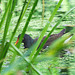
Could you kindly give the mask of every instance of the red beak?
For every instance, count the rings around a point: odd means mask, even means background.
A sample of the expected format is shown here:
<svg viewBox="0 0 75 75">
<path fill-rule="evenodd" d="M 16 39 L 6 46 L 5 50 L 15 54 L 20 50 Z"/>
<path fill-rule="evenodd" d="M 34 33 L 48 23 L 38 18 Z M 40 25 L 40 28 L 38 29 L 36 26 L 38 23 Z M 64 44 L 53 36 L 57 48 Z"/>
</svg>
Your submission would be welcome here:
<svg viewBox="0 0 75 75">
<path fill-rule="evenodd" d="M 19 41 L 19 37 L 15 43 L 15 46 Z"/>
</svg>

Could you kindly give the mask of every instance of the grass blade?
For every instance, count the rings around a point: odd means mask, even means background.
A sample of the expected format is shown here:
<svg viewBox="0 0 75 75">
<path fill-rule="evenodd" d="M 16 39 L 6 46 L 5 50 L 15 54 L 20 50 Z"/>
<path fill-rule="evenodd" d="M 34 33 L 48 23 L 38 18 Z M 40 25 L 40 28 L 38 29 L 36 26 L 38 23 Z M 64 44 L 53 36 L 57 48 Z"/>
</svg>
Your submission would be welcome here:
<svg viewBox="0 0 75 75">
<path fill-rule="evenodd" d="M 7 48 L 4 47 L 4 51 L 8 50 L 9 46 L 9 44 Z M 11 39 L 9 43 L 11 43 L 13 37 L 11 37 Z M 6 55 L 5 53 L 4 55 Z M 20 21 L 20 18 L 19 19 Z M 15 29 L 15 31 L 16 31 L 16 30 Z M 14 33 L 13 32 L 13 34 L 14 34 Z"/>
<path fill-rule="evenodd" d="M 9 49 L 9 46 L 13 38 L 17 28 L 18 28 L 19 23 L 17 23 L 17 25 L 13 33 L 9 43 L 8 45 L 6 44 L 4 48 L 4 50 L 2 50 L 1 55 L 1 59 L 3 59 L 4 58 L 6 54 L 8 49 Z M 24 14 L 26 10 L 26 8 L 24 12 L 22 11 L 20 17 L 22 14 L 22 17 L 20 18 L 19 18 L 18 22 L 20 19 L 20 22 L 23 17 Z M 22 10 L 24 9 L 25 5 L 24 3 L 23 9 Z M 2 61 L 1 65 L 2 67 L 2 63 L 3 63 Z M 5 54 L 4 52 L 5 50 Z M 16 2 L 15 1 L 15 3 L 16 3 Z M 26 2 L 25 1 L 25 3 L 26 3 Z M 13 7 L 12 6 L 12 8 L 13 8 Z M 4 38 L 5 38 L 5 37 L 4 36 Z"/>
<path fill-rule="evenodd" d="M 5 46 L 5 49 L 1 51 L 0 52 L 0 60 L 3 60 L 0 64 L 0 70 L 1 72 L 1 68 L 4 60 L 3 61 L 4 58 L 7 52 L 7 50 L 6 50 L 9 45 L 8 41 Z"/>
<path fill-rule="evenodd" d="M 64 18 L 66 16 L 75 9 L 75 7 L 74 7 L 66 13 L 65 14 L 60 20 L 59 18 L 59 20 L 49 33 L 42 43 L 34 56 L 33 60 L 35 58 L 36 58 L 42 48 L 51 34 L 54 30 L 60 23 Z"/>
<path fill-rule="evenodd" d="M 55 41 L 54 41 L 52 45 L 48 47 L 46 51 L 48 52 L 44 53 L 47 55 L 45 56 L 52 56 L 57 55 L 60 51 L 61 49 L 62 51 L 63 46 L 67 46 L 66 45 L 65 41 L 70 37 L 71 37 L 70 33 L 66 33 L 68 34 L 64 34 L 63 37 L 62 37 L 59 39 Z"/>
<path fill-rule="evenodd" d="M 19 48 L 22 41 L 22 39 L 25 33 L 29 23 L 32 16 L 34 10 L 38 2 L 38 0 L 35 0 L 35 1 L 31 10 L 29 14 L 29 16 L 24 27 L 21 35 L 19 41 L 17 45 L 17 48 Z"/>
<path fill-rule="evenodd" d="M 6 10 L 4 14 L 0 23 L 0 30 L 4 22 L 6 17 L 9 10 L 9 7 L 11 7 L 12 0 L 9 0 L 9 2 Z"/>
<path fill-rule="evenodd" d="M 43 37 L 49 26 L 51 21 L 53 20 L 53 18 L 57 11 L 59 7 L 63 0 L 60 0 L 53 12 L 50 18 L 49 19 L 48 23 L 47 23 L 42 32 L 37 42 L 36 43 L 35 47 L 32 52 L 30 56 L 30 60 L 32 60 L 33 56 L 36 52 L 36 50 L 38 47 Z"/>
<path fill-rule="evenodd" d="M 38 75 L 44 75 L 34 67 L 32 63 L 30 63 L 28 59 L 23 56 L 23 55 L 17 47 L 12 44 L 11 43 L 11 47 L 22 57 L 23 60 L 24 58 L 25 62 L 27 62 L 33 69 Z M 20 61 L 19 60 L 21 60 L 21 58 L 19 58 L 18 61 L 20 62 L 17 62 L 16 60 L 16 63 L 15 62 L 11 65 L 7 68 L 3 71 L 5 72 L 2 72 L 2 75 L 6 74 L 7 75 L 12 69 L 13 68 L 17 66 L 17 63 L 22 62 Z M 14 65 L 14 63 L 16 64 Z M 10 70 L 10 71 L 9 72 L 9 70 Z"/>
<path fill-rule="evenodd" d="M 11 19 L 12 15 L 12 13 L 14 10 L 16 3 L 17 0 L 14 1 L 12 0 L 12 7 L 11 7 L 7 17 L 7 20 L 5 26 L 4 33 L 2 41 L 2 47 L 3 49 L 6 37 L 8 30 Z"/>
<path fill-rule="evenodd" d="M 6 25 L 5 26 L 4 33 L 1 46 L 2 46 L 2 49 L 0 53 L 0 60 L 2 60 L 5 56 L 7 52 L 7 48 L 5 48 L 9 46 L 9 43 L 7 46 L 7 42 L 4 48 L 4 45 L 5 41 L 8 30 L 11 19 L 12 15 L 12 13 L 14 10 L 16 3 L 17 0 L 14 1 L 12 0 L 12 7 L 11 7 L 7 17 Z M 1 67 L 3 62 L 1 63 L 0 64 L 0 69 Z"/>
<path fill-rule="evenodd" d="M 23 5 L 21 13 L 17 23 L 15 28 L 10 39 L 10 44 L 17 30 L 22 19 L 26 11 L 29 4 L 31 0 L 29 0 L 27 5 L 26 5 L 26 1 L 27 0 L 25 0 L 24 5 Z M 26 7 L 25 9 L 25 4 L 26 6 Z"/>
</svg>

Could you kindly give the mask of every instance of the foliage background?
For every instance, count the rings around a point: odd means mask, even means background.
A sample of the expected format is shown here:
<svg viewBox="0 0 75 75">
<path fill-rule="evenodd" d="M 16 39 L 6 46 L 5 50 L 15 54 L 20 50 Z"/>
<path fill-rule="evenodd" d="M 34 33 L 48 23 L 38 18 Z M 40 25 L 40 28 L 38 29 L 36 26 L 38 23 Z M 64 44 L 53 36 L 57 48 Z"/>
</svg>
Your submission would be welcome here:
<svg viewBox="0 0 75 75">
<path fill-rule="evenodd" d="M 67 68 L 67 70 L 66 74 L 68 74 L 73 75 L 74 73 L 75 68 L 73 67 L 75 66 L 74 61 L 75 63 L 74 58 L 75 58 L 74 54 L 70 54 L 75 52 L 74 51 L 75 47 L 74 49 L 75 44 L 73 43 L 68 46 L 68 50 L 71 50 L 71 53 L 69 54 L 64 55 L 64 57 L 63 58 L 57 57 L 50 57 L 49 60 L 46 60 L 46 58 L 43 58 L 45 56 L 37 55 L 39 56 L 35 61 L 33 64 L 34 64 L 37 69 L 38 70 L 42 72 L 43 74 L 44 75 L 52 74 L 55 75 L 59 75 L 63 73 L 61 73 L 62 69 L 65 69 L 65 72 Z M 36 38 L 36 37 L 40 36 L 40 34 L 44 28 L 47 23 L 48 20 L 51 15 L 52 15 L 53 11 L 55 8 L 58 2 L 58 1 L 49 0 L 45 0 L 44 3 L 44 9 L 43 7 L 42 1 L 44 0 L 39 0 L 37 5 L 34 11 L 28 26 L 26 33 L 30 35 L 32 38 Z M 2 69 L 5 73 L 4 74 L 6 74 L 7 71 L 7 74 L 8 75 L 12 74 L 15 75 L 16 75 L 16 73 L 26 74 L 26 68 L 25 68 L 27 65 L 24 60 L 16 62 L 16 64 L 19 63 L 17 69 L 16 67 L 14 72 L 12 67 L 12 71 L 8 72 L 10 67 L 12 66 L 8 66 L 10 65 L 18 59 L 21 57 L 19 56 L 18 56 L 16 52 L 11 48 L 13 47 L 10 47 L 5 58 L 5 60 L 3 64 Z M 55 16 L 54 17 L 54 18 L 50 24 L 50 26 L 48 28 L 47 32 L 44 34 L 46 35 L 48 34 L 50 30 L 51 30 L 61 17 L 73 7 L 74 7 L 75 3 L 75 1 L 73 0 L 67 1 L 69 0 L 63 0 L 63 2 L 57 12 Z M 24 0 L 17 0 L 16 6 L 12 15 L 11 21 L 9 27 L 6 38 L 5 42 L 9 41 L 9 40 L 11 37 L 13 31 L 17 23 L 19 17 L 22 10 Z M 52 33 L 57 33 L 59 32 L 64 28 L 66 27 L 62 25 L 75 25 L 75 10 L 72 11 L 72 12 L 65 17 L 59 25 L 54 31 L 54 32 L 51 33 L 54 34 Z M 31 1 L 21 22 L 16 32 L 16 34 L 13 39 L 12 41 L 13 45 L 17 39 L 17 36 L 21 33 L 23 29 L 27 19 L 29 15 L 30 10 L 31 11 L 33 4 L 35 0 L 31 0 Z M 2 0 L 0 6 L 0 22 L 2 18 L 6 9 L 7 5 L 7 4 L 9 0 Z M 2 41 L 2 40 L 4 33 L 5 24 L 6 20 L 5 20 L 4 24 L 3 24 L 1 29 L 0 32 L 0 41 Z M 22 53 L 26 52 L 27 51 L 23 49 L 23 46 L 22 43 L 19 49 Z M 30 74 L 34 75 L 36 74 L 35 71 L 34 72 L 32 68 Z M 74 41 L 75 37 L 72 37 L 73 41 Z M 8 71 L 4 70 L 4 69 L 6 68 L 7 70 Z M 58 53 L 53 54 L 55 55 Z M 28 2 L 30 0 L 26 1 Z M 55 43 L 54 47 L 56 45 Z M 45 59 L 45 61 L 43 60 Z M 44 10 L 44 13 L 43 11 Z M 1 46 L 1 43 L 0 44 Z M 15 63 L 14 64 L 15 66 Z"/>
</svg>

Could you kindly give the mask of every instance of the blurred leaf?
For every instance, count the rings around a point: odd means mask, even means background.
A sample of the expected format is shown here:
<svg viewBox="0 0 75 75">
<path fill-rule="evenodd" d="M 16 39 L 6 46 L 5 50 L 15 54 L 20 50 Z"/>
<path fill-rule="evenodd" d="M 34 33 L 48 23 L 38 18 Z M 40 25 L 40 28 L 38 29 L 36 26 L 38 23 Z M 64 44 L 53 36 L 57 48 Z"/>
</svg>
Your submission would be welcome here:
<svg viewBox="0 0 75 75">
<path fill-rule="evenodd" d="M 42 75 L 44 75 L 39 71 L 37 71 L 39 70 L 35 68 L 31 62 L 30 64 L 30 61 L 26 58 L 25 58 L 21 52 L 17 47 L 12 44 L 11 45 L 14 49 L 14 50 L 22 57 L 12 63 L 8 68 L 4 69 L 4 72 L 3 70 L 1 74 L 4 75 L 10 75 L 8 74 L 12 73 L 13 69 L 19 65 L 16 63 L 21 63 L 22 61 L 20 60 L 24 59 L 25 61 L 26 62 L 30 65 L 37 74 Z"/>
<path fill-rule="evenodd" d="M 62 36 L 62 37 L 54 41 L 49 47 L 44 50 L 44 52 L 42 52 L 35 60 L 37 61 L 33 63 L 36 63 L 46 61 L 51 60 L 55 58 L 55 56 L 58 56 L 60 51 L 64 49 L 63 48 L 67 46 L 67 44 L 69 41 L 67 43 L 63 43 L 70 37 L 72 36 L 68 33 Z"/>
<path fill-rule="evenodd" d="M 55 41 L 54 41 L 52 45 L 48 47 L 46 54 L 46 56 L 50 56 L 57 55 L 62 49 L 66 44 L 64 44 L 65 40 L 67 40 L 71 35 L 68 33 L 62 36 L 62 37 Z"/>
<path fill-rule="evenodd" d="M 8 12 L 10 8 L 8 7 L 11 7 L 12 0 L 9 0 L 7 8 L 5 11 L 5 12 L 1 20 L 0 25 L 0 30 L 4 22 Z"/>
</svg>

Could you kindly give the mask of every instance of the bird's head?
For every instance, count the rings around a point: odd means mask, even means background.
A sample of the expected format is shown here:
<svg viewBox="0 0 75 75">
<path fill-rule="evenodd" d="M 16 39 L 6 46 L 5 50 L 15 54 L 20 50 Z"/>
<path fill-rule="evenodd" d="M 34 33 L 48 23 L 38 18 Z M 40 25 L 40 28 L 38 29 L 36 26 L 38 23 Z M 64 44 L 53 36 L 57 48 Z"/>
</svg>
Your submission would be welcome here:
<svg viewBox="0 0 75 75">
<path fill-rule="evenodd" d="M 25 48 L 29 48 L 33 43 L 33 39 L 27 34 L 25 34 L 22 40 L 22 43 L 24 43 L 24 46 Z M 19 39 L 21 35 L 20 33 L 19 35 L 16 42 L 15 41 L 15 46 L 19 41 Z"/>
</svg>

